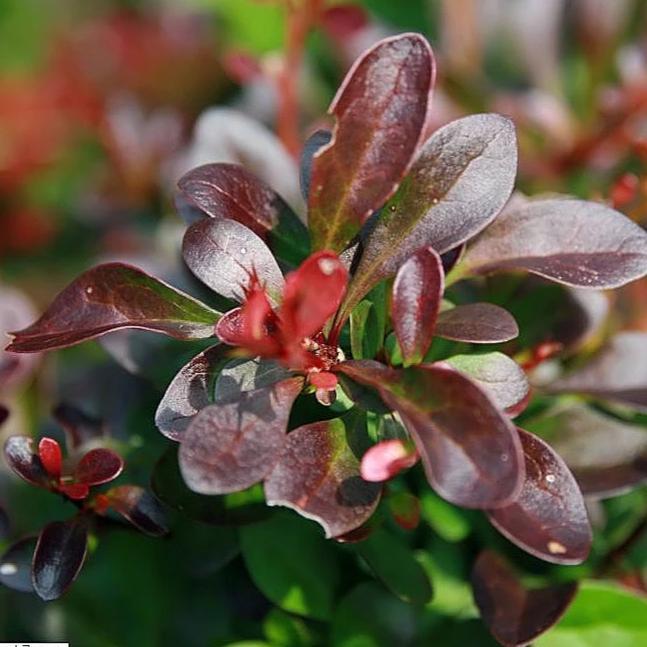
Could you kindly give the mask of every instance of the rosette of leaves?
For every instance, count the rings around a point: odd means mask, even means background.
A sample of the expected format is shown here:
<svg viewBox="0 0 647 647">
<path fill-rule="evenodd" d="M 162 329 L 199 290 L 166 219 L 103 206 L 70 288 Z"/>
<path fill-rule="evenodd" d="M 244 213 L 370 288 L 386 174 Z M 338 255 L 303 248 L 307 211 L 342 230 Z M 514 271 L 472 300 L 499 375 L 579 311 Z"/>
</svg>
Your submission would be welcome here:
<svg viewBox="0 0 647 647">
<path fill-rule="evenodd" d="M 507 311 L 488 302 L 455 305 L 443 300 L 446 288 L 497 272 L 529 272 L 569 287 L 604 289 L 617 287 L 647 274 L 647 236 L 636 224 L 603 204 L 558 197 L 508 203 L 515 181 L 517 158 L 514 124 L 499 114 L 482 114 L 456 120 L 423 139 L 436 67 L 428 43 L 418 34 L 404 34 L 378 42 L 353 65 L 329 109 L 336 122 L 331 133 L 317 133 L 304 147 L 301 182 L 308 205 L 307 228 L 279 195 L 240 166 L 214 163 L 195 169 L 179 180 L 180 204 L 198 218 L 186 229 L 183 258 L 193 274 L 232 305 L 224 314 L 134 267 L 113 263 L 92 268 L 65 289 L 35 324 L 15 333 L 9 351 L 32 352 L 61 348 L 122 328 L 141 328 L 185 340 L 214 338 L 214 343 L 180 370 L 161 401 L 155 420 L 162 434 L 179 443 L 179 467 L 187 486 L 201 495 L 231 494 L 263 481 L 268 504 L 288 507 L 321 524 L 328 537 L 343 537 L 368 522 L 378 503 L 381 485 L 362 479 L 359 462 L 370 443 L 366 430 L 368 417 L 395 420 L 421 460 L 429 484 L 441 497 L 456 505 L 484 510 L 497 529 L 530 554 L 557 564 L 580 564 L 590 551 L 591 531 L 580 490 L 570 470 L 549 444 L 510 422 L 528 402 L 528 384 L 520 367 L 504 353 L 462 354 L 434 362 L 432 343 L 439 337 L 469 344 L 500 344 L 517 337 L 517 324 Z M 291 428 L 291 415 L 297 406 L 310 412 L 308 423 Z"/>
<path fill-rule="evenodd" d="M 115 480 L 122 472 L 124 465 L 123 459 L 113 450 L 96 446 L 103 436 L 102 424 L 69 405 L 60 405 L 55 411 L 55 416 L 65 431 L 69 455 L 65 459 L 60 445 L 54 438 L 42 437 L 36 447 L 31 437 L 16 435 L 8 437 L 4 446 L 5 460 L 15 474 L 31 485 L 48 490 L 77 507 L 76 515 L 66 520 L 51 522 L 42 529 L 37 537 L 22 538 L 8 547 L 0 560 L 0 582 L 16 590 L 35 593 L 42 599 L 47 601 L 59 598 L 76 579 L 86 559 L 90 534 L 95 532 L 98 520 L 113 512 L 144 533 L 154 536 L 160 536 L 166 533 L 164 514 L 160 505 L 149 492 L 137 485 L 119 485 L 99 492 L 95 488 Z"/>
</svg>

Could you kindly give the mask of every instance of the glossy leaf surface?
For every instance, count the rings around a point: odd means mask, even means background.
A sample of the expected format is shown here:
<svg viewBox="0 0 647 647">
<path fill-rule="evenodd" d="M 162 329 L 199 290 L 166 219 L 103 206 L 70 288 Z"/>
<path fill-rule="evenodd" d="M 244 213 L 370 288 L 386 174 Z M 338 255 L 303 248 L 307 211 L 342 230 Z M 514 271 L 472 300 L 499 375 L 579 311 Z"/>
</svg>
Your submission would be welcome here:
<svg viewBox="0 0 647 647">
<path fill-rule="evenodd" d="M 158 406 L 155 416 L 155 422 L 159 430 L 167 437 L 179 441 L 196 414 L 213 402 L 213 387 L 218 370 L 225 360 L 225 349 L 221 346 L 212 346 L 189 361 L 176 375 L 171 382 Z"/>
<path fill-rule="evenodd" d="M 642 411 L 647 411 L 647 333 L 636 331 L 620 332 L 593 358 L 586 364 L 548 386 L 551 392 L 570 392 L 581 393 L 624 404 Z"/>
<path fill-rule="evenodd" d="M 573 404 L 559 409 L 531 422 L 530 428 L 548 441 L 555 450 L 565 461 L 573 473 L 584 495 L 605 498 L 620 494 L 647 481 L 647 431 L 642 427 L 624 422 L 598 412 L 581 404 Z"/>
<path fill-rule="evenodd" d="M 39 457 L 36 453 L 33 441 L 29 436 L 10 436 L 6 441 L 4 447 L 4 452 L 7 463 L 16 474 L 28 482 L 37 485 L 42 485 L 48 481 L 48 476 Z"/>
<path fill-rule="evenodd" d="M 314 155 L 309 198 L 309 225 L 312 233 L 314 249 L 328 249 L 339 253 L 359 230 L 364 221 L 391 196 L 408 168 L 418 145 L 426 119 L 428 100 L 433 85 L 435 69 L 432 52 L 426 40 L 418 34 L 403 34 L 379 42 L 364 54 L 351 68 L 328 111 L 337 118 L 332 140 Z"/>
<path fill-rule="evenodd" d="M 56 440 L 48 437 L 44 437 L 39 441 L 38 450 L 38 455 L 42 465 L 48 474 L 49 475 L 55 478 L 59 478 L 61 474 L 62 460 L 62 452 L 60 446 Z"/>
<path fill-rule="evenodd" d="M 34 592 L 31 573 L 32 571 L 32 560 L 36 544 L 36 537 L 29 537 L 20 540 L 9 546 L 0 558 L 0 583 L 13 590 L 24 592 Z"/>
<path fill-rule="evenodd" d="M 569 583 L 531 590 L 525 589 L 504 559 L 487 549 L 478 557 L 472 573 L 472 583 L 475 602 L 479 608 L 482 619 L 496 639 L 506 647 L 514 647 L 527 645 L 555 624 L 564 613 L 572 601 L 577 590 L 577 583 Z"/>
<path fill-rule="evenodd" d="M 394 331 L 401 350 L 405 366 L 422 362 L 432 340 L 444 288 L 444 279 L 442 261 L 432 247 L 419 250 L 399 268 L 393 285 L 392 302 L 392 314 Z"/>
<path fill-rule="evenodd" d="M 245 291 L 250 285 L 251 280 L 254 275 L 266 289 L 273 302 L 277 303 L 283 290 L 284 280 L 280 269 L 270 250 L 260 237 L 239 222 L 233 220 L 212 218 L 198 221 L 187 229 L 183 242 L 183 256 L 188 267 L 203 283 L 222 296 L 241 302 L 245 299 Z"/>
<path fill-rule="evenodd" d="M 95 448 L 84 454 L 74 470 L 74 475 L 77 482 L 86 484 L 90 486 L 102 484 L 110 481 L 116 478 L 123 471 L 124 463 L 120 456 L 111 450 L 103 448 Z"/>
<path fill-rule="evenodd" d="M 563 460 L 545 441 L 523 430 L 519 429 L 525 460 L 526 477 L 521 493 L 512 504 L 489 511 L 488 516 L 493 525 L 509 539 L 524 550 L 541 559 L 558 564 L 578 564 L 585 560 L 591 548 L 592 534 L 583 498 L 576 481 Z"/>
<path fill-rule="evenodd" d="M 378 503 L 381 486 L 362 480 L 359 470 L 359 462 L 348 443 L 347 433 L 351 433 L 341 418 L 305 425 L 292 431 L 288 435 L 282 455 L 265 481 L 265 493 L 268 504 L 285 506 L 293 509 L 305 517 L 315 520 L 323 527 L 327 537 L 333 537 L 347 533 L 363 524 L 372 514 Z"/>
<path fill-rule="evenodd" d="M 475 235 L 490 223 L 507 202 L 513 187 L 516 173 L 516 139 L 512 122 L 498 115 L 486 114 L 472 116 L 454 121 L 434 133 L 423 146 L 413 166 L 396 194 L 382 211 L 376 225 L 365 242 L 362 256 L 349 289 L 344 306 L 344 313 L 348 313 L 359 300 L 378 282 L 394 274 L 402 263 L 413 253 L 422 247 L 431 246 L 441 255 Z"/>
<path fill-rule="evenodd" d="M 525 270 L 569 286 L 605 289 L 618 287 L 647 274 L 647 233 L 625 216 L 602 204 L 572 199 L 548 199 L 527 202 L 519 206 L 506 209 L 496 221 L 468 248 L 463 260 L 467 272 L 484 273 L 499 270 Z"/>
<path fill-rule="evenodd" d="M 125 485 L 110 489 L 106 494 L 110 502 L 111 507 L 138 529 L 146 534 L 153 536 L 164 536 L 168 531 L 166 518 L 162 507 L 155 497 L 142 487 L 131 485 Z"/>
<path fill-rule="evenodd" d="M 283 449 L 287 424 L 292 404 L 302 388 L 302 378 L 291 378 L 270 387 L 243 393 L 238 401 L 206 407 L 195 417 L 184 433 L 179 454 L 180 468 L 187 485 L 196 492 L 207 494 L 222 494 L 244 489 L 263 479 L 272 469 Z"/>
<path fill-rule="evenodd" d="M 465 507 L 482 508 L 503 505 L 516 497 L 522 485 L 524 473 L 521 445 L 516 431 L 487 395 L 472 382 L 452 369 L 436 366 L 412 367 L 402 370 L 389 369 L 375 362 L 351 361 L 339 365 L 338 370 L 353 379 L 377 389 L 386 403 L 400 414 L 418 449 L 429 481 L 439 494 L 451 502 Z"/>
<path fill-rule="evenodd" d="M 281 197 L 265 183 L 244 167 L 236 164 L 217 163 L 204 165 L 191 170 L 179 180 L 178 187 L 185 200 L 213 218 L 225 218 L 234 220 L 246 226 L 268 243 L 278 256 L 291 258 L 295 262 L 300 262 L 302 254 L 300 247 L 305 244 L 307 254 L 308 233 L 306 228 Z"/>
<path fill-rule="evenodd" d="M 495 352 L 491 353 L 468 355 L 455 355 L 444 361 L 449 365 L 473 380 L 490 396 L 499 409 L 506 410 L 514 408 L 526 398 L 529 392 L 529 384 L 525 372 L 515 361 L 502 353 Z"/>
<path fill-rule="evenodd" d="M 96 267 L 81 275 L 57 296 L 40 319 L 27 328 L 13 333 L 14 338 L 8 349 L 17 352 L 30 352 L 61 348 L 97 337 L 111 331 L 126 328 L 139 328 L 161 333 L 180 339 L 193 339 L 211 337 L 220 314 L 202 303 L 136 268 L 120 263 L 110 263 Z"/>
<path fill-rule="evenodd" d="M 475 303 L 471 304 L 461 305 L 443 311 L 439 314 L 434 335 L 448 339 L 471 343 L 502 343 L 516 338 L 520 332 L 515 320 L 511 314 L 501 307 L 487 303 Z"/>
<path fill-rule="evenodd" d="M 46 601 L 55 600 L 61 596 L 76 578 L 82 566 L 86 556 L 88 535 L 86 526 L 83 520 L 74 518 L 68 521 L 51 523 L 44 528 L 39 536 L 33 558 L 32 579 L 34 589 L 40 598 Z"/>
</svg>

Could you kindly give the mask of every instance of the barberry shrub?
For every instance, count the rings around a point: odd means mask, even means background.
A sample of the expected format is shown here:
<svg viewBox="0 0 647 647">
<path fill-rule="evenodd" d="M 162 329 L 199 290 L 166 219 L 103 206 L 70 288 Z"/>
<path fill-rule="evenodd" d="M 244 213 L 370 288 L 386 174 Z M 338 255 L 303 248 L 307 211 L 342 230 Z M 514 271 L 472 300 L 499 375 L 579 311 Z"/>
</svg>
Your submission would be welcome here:
<svg viewBox="0 0 647 647">
<path fill-rule="evenodd" d="M 560 393 L 576 393 L 645 408 L 644 379 L 623 369 L 630 344 L 621 334 L 600 357 L 573 373 L 529 384 L 539 364 L 571 356 L 588 330 L 580 321 L 557 334 L 551 319 L 516 322 L 514 295 L 532 296 L 533 286 L 554 282 L 563 286 L 564 308 L 587 301 L 582 291 L 616 288 L 647 274 L 647 235 L 636 224 L 608 206 L 564 196 L 530 198 L 514 194 L 517 154 L 514 124 L 501 115 L 480 114 L 458 119 L 425 137 L 435 75 L 434 57 L 424 37 L 407 33 L 379 42 L 355 62 L 330 106 L 334 129 L 315 133 L 304 146 L 300 179 L 309 214 L 305 225 L 278 194 L 239 165 L 210 164 L 192 170 L 179 181 L 177 205 L 189 221 L 182 248 L 185 265 L 229 307 L 216 309 L 132 266 L 112 262 L 88 270 L 62 291 L 36 323 L 15 333 L 8 350 L 18 353 L 57 350 L 123 328 L 140 328 L 186 341 L 212 339 L 214 343 L 184 366 L 170 384 L 156 411 L 156 427 L 179 447 L 162 458 L 153 475 L 153 489 L 164 502 L 209 523 L 253 524 L 240 537 L 246 565 L 261 591 L 285 609 L 321 620 L 331 617 L 333 578 L 327 547 L 301 572 L 282 569 L 290 555 L 312 554 L 319 539 L 299 529 L 293 517 L 268 513 L 258 500 L 260 482 L 266 505 L 284 507 L 320 524 L 329 540 L 348 544 L 386 586 L 407 602 L 423 605 L 431 596 L 429 577 L 392 523 L 409 532 L 419 525 L 418 461 L 438 504 L 481 510 L 502 536 L 536 558 L 560 565 L 581 564 L 590 553 L 592 533 L 582 492 L 595 499 L 626 490 L 646 480 L 646 464 L 629 451 L 610 466 L 601 449 L 583 456 L 573 449 L 599 414 L 582 403 L 552 411 Z M 527 590 L 501 555 L 488 548 L 475 559 L 472 578 L 475 601 L 490 632 L 504 645 L 525 645 L 556 622 L 572 601 L 577 585 L 566 583 Z M 65 481 L 60 470 L 60 450 L 44 438 L 35 454 L 28 439 L 11 438 L 5 450 L 10 463 L 22 477 L 76 500 L 117 470 L 117 458 L 100 478 L 86 472 L 87 453 Z M 39 563 L 56 558 L 42 549 L 47 537 L 63 531 L 57 527 L 42 534 L 32 577 L 39 584 Z M 76 524 L 63 544 L 83 553 Z M 310 589 L 307 596 L 290 596 L 291 576 Z M 599 430 L 596 447 L 614 442 L 612 428 Z M 109 493 L 89 506 L 98 513 L 111 502 Z M 532 422 L 535 433 L 514 426 L 519 415 Z M 367 605 L 378 594 L 366 589 Z"/>
</svg>

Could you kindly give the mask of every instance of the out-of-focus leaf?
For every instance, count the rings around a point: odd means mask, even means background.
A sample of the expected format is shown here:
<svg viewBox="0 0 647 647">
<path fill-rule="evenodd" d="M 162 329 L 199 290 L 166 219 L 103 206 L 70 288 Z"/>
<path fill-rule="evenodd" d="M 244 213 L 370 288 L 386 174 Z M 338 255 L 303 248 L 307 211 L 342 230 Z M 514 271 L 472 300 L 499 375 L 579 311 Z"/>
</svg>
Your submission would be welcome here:
<svg viewBox="0 0 647 647">
<path fill-rule="evenodd" d="M 393 285 L 392 308 L 392 315 L 394 331 L 400 347 L 405 366 L 420 363 L 428 350 L 432 340 L 444 287 L 444 277 L 441 259 L 432 247 L 428 247 L 418 251 L 407 260 L 399 269 Z"/>
<path fill-rule="evenodd" d="M 277 645 L 295 647 L 308 647 L 315 642 L 315 637 L 309 627 L 303 619 L 287 613 L 277 608 L 273 608 L 263 620 L 263 628 L 265 636 L 268 640 L 270 645 Z"/>
<path fill-rule="evenodd" d="M 234 220 L 246 226 L 263 239 L 278 257 L 297 264 L 307 256 L 309 250 L 307 229 L 303 223 L 277 193 L 243 166 L 232 164 L 218 163 L 204 165 L 190 171 L 181 178 L 178 184 L 179 189 L 186 201 L 198 208 L 212 218 L 226 218 Z"/>
<path fill-rule="evenodd" d="M 516 338 L 520 332 L 516 322 L 510 313 L 498 306 L 487 303 L 475 303 L 471 304 L 461 305 L 443 311 L 439 314 L 434 335 L 448 339 L 471 343 L 502 343 Z"/>
<path fill-rule="evenodd" d="M 65 432 L 68 450 L 77 449 L 83 445 L 99 439 L 104 435 L 105 431 L 103 422 L 97 418 L 92 417 L 83 411 L 72 405 L 63 403 L 56 406 L 52 413 L 53 417 Z"/>
<path fill-rule="evenodd" d="M 168 531 L 167 523 L 163 509 L 155 497 L 142 487 L 133 485 L 125 485 L 112 488 L 105 493 L 113 509 L 141 531 L 152 536 L 164 536 Z"/>
<path fill-rule="evenodd" d="M 459 542 L 466 538 L 470 533 L 470 525 L 462 511 L 444 500 L 429 490 L 421 494 L 421 513 L 422 517 L 433 529 L 440 537 L 449 542 Z"/>
<path fill-rule="evenodd" d="M 408 368 L 403 370 L 390 369 L 376 362 L 362 361 L 349 361 L 339 365 L 338 370 L 352 379 L 377 389 L 385 402 L 400 414 L 419 451 L 429 482 L 439 494 L 451 502 L 465 507 L 480 508 L 494 507 L 508 503 L 518 495 L 524 479 L 523 455 L 517 432 L 486 394 L 474 383 L 452 369 L 432 365 Z M 455 478 L 458 471 L 461 475 L 460 479 Z"/>
<path fill-rule="evenodd" d="M 117 454 L 111 450 L 103 448 L 97 448 L 89 451 L 81 458 L 74 471 L 75 481 L 91 486 L 102 484 L 113 480 L 122 472 L 124 465 L 122 458 Z"/>
<path fill-rule="evenodd" d="M 495 404 L 502 410 L 513 409 L 526 398 L 529 392 L 529 384 L 525 372 L 515 361 L 502 353 L 493 352 L 476 355 L 456 355 L 444 360 L 447 364 L 478 383 L 490 396 Z"/>
<path fill-rule="evenodd" d="M 647 233 L 625 216 L 602 204 L 572 199 L 548 199 L 527 202 L 519 206 L 506 209 L 501 215 L 468 249 L 461 263 L 464 272 L 485 273 L 497 270 L 525 270 L 569 286 L 605 289 L 618 287 L 647 274 Z"/>
<path fill-rule="evenodd" d="M 40 459 L 36 453 L 32 438 L 25 436 L 10 436 L 6 441 L 4 447 L 4 452 L 7 463 L 16 474 L 28 482 L 37 485 L 42 485 L 47 483 L 48 477 Z"/>
<path fill-rule="evenodd" d="M 365 300 L 358 304 L 351 314 L 350 319 L 350 336 L 352 356 L 356 359 L 371 359 L 372 355 L 365 354 L 366 340 L 369 331 L 367 330 L 369 318 L 373 309 L 371 302 Z"/>
<path fill-rule="evenodd" d="M 284 282 L 283 276 L 273 255 L 262 239 L 249 229 L 235 220 L 209 218 L 198 221 L 187 229 L 183 242 L 183 257 L 190 270 L 207 286 L 222 296 L 241 302 L 245 300 L 245 291 L 254 275 L 258 277 L 274 304 L 278 303 L 283 290 Z"/>
<path fill-rule="evenodd" d="M 409 492 L 401 491 L 389 495 L 387 501 L 389 510 L 395 522 L 402 528 L 406 530 L 413 530 L 419 526 L 421 514 L 420 511 L 420 502 L 418 498 Z"/>
<path fill-rule="evenodd" d="M 365 242 L 362 256 L 350 286 L 343 308 L 344 316 L 378 282 L 394 274 L 402 263 L 414 252 L 422 247 L 431 246 L 441 255 L 480 232 L 500 211 L 510 196 L 516 175 L 516 141 L 513 123 L 498 114 L 473 115 L 457 120 L 440 129 L 427 140 L 412 168 L 396 194 L 382 211 L 377 223 Z"/>
<path fill-rule="evenodd" d="M 87 549 L 88 532 L 85 520 L 81 518 L 74 518 L 64 522 L 54 522 L 46 526 L 40 533 L 33 557 L 32 574 L 32 582 L 35 591 L 40 598 L 46 601 L 55 600 L 63 594 L 76 578 L 85 560 Z"/>
<path fill-rule="evenodd" d="M 220 366 L 226 361 L 226 347 L 216 345 L 207 349 L 189 361 L 177 374 L 169 385 L 163 397 L 158 406 L 155 416 L 155 422 L 159 430 L 167 437 L 179 441 L 195 416 L 204 408 L 213 403 L 213 393 L 215 380 Z"/>
<path fill-rule="evenodd" d="M 314 155 L 309 200 L 309 226 L 312 233 L 314 248 L 341 252 L 358 231 L 367 218 L 389 198 L 408 169 L 424 129 L 429 98 L 435 75 L 433 55 L 427 41 L 419 35 L 410 33 L 397 36 L 380 41 L 357 60 L 347 75 L 329 109 L 337 120 L 332 140 Z"/>
<path fill-rule="evenodd" d="M 359 462 L 348 442 L 347 434 L 352 433 L 352 421 L 346 426 L 344 419 L 336 419 L 302 426 L 289 433 L 281 456 L 265 481 L 265 493 L 268 504 L 285 506 L 295 510 L 304 517 L 315 520 L 323 527 L 327 537 L 333 537 L 347 533 L 362 525 L 373 513 L 379 500 L 381 486 L 363 480 L 360 475 Z"/>
<path fill-rule="evenodd" d="M 305 520 L 285 514 L 279 514 L 266 521 L 240 528 L 241 551 L 251 578 L 264 595 L 284 610 L 319 620 L 330 620 L 335 604 L 335 595 L 340 575 L 338 563 L 335 558 L 333 543 L 326 541 L 314 525 Z"/>
<path fill-rule="evenodd" d="M 598 647 L 602 644 L 615 647 L 637 647 L 647 643 L 647 627 L 644 621 L 647 616 L 647 598 L 611 583 L 596 581 L 584 581 L 581 585 L 578 594 L 570 607 L 556 626 L 548 633 L 533 643 L 537 647 Z"/>
<path fill-rule="evenodd" d="M 179 462 L 184 480 L 193 491 L 205 494 L 223 494 L 245 489 L 261 480 L 270 473 L 284 446 L 286 429 L 293 401 L 301 390 L 304 381 L 300 378 L 290 378 L 272 386 L 243 393 L 239 400 L 219 405 L 211 405 L 202 410 L 193 420 L 184 433 L 179 453 Z"/>
<path fill-rule="evenodd" d="M 564 613 L 572 601 L 577 591 L 577 583 L 561 584 L 539 589 L 525 589 L 505 561 L 493 552 L 486 550 L 478 557 L 472 573 L 472 583 L 475 602 L 480 610 L 483 621 L 497 640 L 507 647 L 527 645 L 555 624 Z"/>
<path fill-rule="evenodd" d="M 9 409 L 2 405 L 0 405 L 0 427 L 7 420 L 10 414 Z"/>
<path fill-rule="evenodd" d="M 258 485 L 243 491 L 221 496 L 209 496 L 192 492 L 185 483 L 179 470 L 177 446 L 171 446 L 162 456 L 155 465 L 151 480 L 151 486 L 154 493 L 161 502 L 191 519 L 216 526 L 236 526 L 259 521 L 268 517 L 271 511 L 265 503 L 262 487 Z"/>
<path fill-rule="evenodd" d="M 374 582 L 362 582 L 343 597 L 336 608 L 332 624 L 332 634 L 331 643 L 333 647 L 389 647 L 414 644 L 417 632 L 417 620 L 414 608 L 396 597 Z"/>
<path fill-rule="evenodd" d="M 30 352 L 61 348 L 97 337 L 111 331 L 126 328 L 139 328 L 161 333 L 180 339 L 193 339 L 211 337 L 214 332 L 214 327 L 220 314 L 191 297 L 134 267 L 119 263 L 108 263 L 89 270 L 76 279 L 57 296 L 40 319 L 26 329 L 12 333 L 15 337 L 7 349 L 16 352 Z"/>
<path fill-rule="evenodd" d="M 488 516 L 493 525 L 512 542 L 536 557 L 556 564 L 578 564 L 586 559 L 591 547 L 592 533 L 582 495 L 575 479 L 562 459 L 549 445 L 539 438 L 519 428 L 526 466 L 526 478 L 520 494 L 512 504 L 489 511 Z"/>
<path fill-rule="evenodd" d="M 551 392 L 570 392 L 581 393 L 627 405 L 642 411 L 647 411 L 647 333 L 636 331 L 628 331 L 616 334 L 605 347 L 585 365 L 553 383 L 548 387 Z"/>
<path fill-rule="evenodd" d="M 332 134 L 330 131 L 321 129 L 316 131 L 306 140 L 301 154 L 300 167 L 300 185 L 303 198 L 307 201 L 309 195 L 313 161 L 313 157 L 319 150 L 330 142 L 332 138 Z"/>
<path fill-rule="evenodd" d="M 419 605 L 427 603 L 432 598 L 432 586 L 426 572 L 416 560 L 412 550 L 395 536 L 383 529 L 378 529 L 363 541 L 356 544 L 355 549 L 366 561 L 376 577 L 380 579 L 388 589 L 404 601 Z"/>
<path fill-rule="evenodd" d="M 532 431 L 541 435 L 565 461 L 573 473 L 584 495 L 599 498 L 606 498 L 623 493 L 647 481 L 647 430 L 640 426 L 627 423 L 597 412 L 581 404 L 573 404 L 548 413 L 541 418 L 529 422 Z"/>
<path fill-rule="evenodd" d="M 32 561 L 36 544 L 36 537 L 29 537 L 20 540 L 11 545 L 0 558 L 0 583 L 14 590 L 24 592 L 34 592 L 34 587 L 32 581 Z"/>
</svg>

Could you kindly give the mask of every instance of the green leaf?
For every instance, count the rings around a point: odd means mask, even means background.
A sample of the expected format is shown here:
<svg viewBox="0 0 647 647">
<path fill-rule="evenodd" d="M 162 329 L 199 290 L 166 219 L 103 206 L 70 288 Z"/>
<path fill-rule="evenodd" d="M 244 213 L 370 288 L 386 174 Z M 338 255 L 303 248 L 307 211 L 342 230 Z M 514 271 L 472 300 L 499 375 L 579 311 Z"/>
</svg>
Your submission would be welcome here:
<svg viewBox="0 0 647 647">
<path fill-rule="evenodd" d="M 313 644 L 313 637 L 307 625 L 301 618 L 295 617 L 279 609 L 273 608 L 265 618 L 263 624 L 263 628 L 265 636 L 271 645 L 278 647 L 307 647 Z"/>
<path fill-rule="evenodd" d="M 251 578 L 264 595 L 285 610 L 320 620 L 328 620 L 332 616 L 335 593 L 340 575 L 333 545 L 327 542 L 313 524 L 288 514 L 279 514 L 266 521 L 242 528 L 240 534 L 242 553 Z"/>
<path fill-rule="evenodd" d="M 639 596 L 627 590 L 609 583 L 589 581 L 582 583 L 579 593 L 565 615 L 553 629 L 535 642 L 536 647 L 599 647 L 605 645 L 612 647 L 637 647 L 647 644 L 647 597 Z"/>
<path fill-rule="evenodd" d="M 421 516 L 434 530 L 438 535 L 447 541 L 452 542 L 459 542 L 466 538 L 470 533 L 470 525 L 461 510 L 455 506 L 445 501 L 430 491 L 426 491 L 420 498 L 421 508 Z"/>
<path fill-rule="evenodd" d="M 383 529 L 378 529 L 365 540 L 356 545 L 356 550 L 367 563 L 374 574 L 395 594 L 404 601 L 420 605 L 427 603 L 432 598 L 432 588 L 431 583 L 425 571 L 415 558 L 412 550 L 396 536 Z"/>
</svg>

